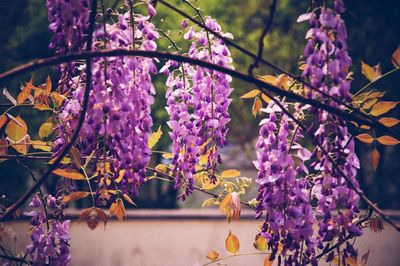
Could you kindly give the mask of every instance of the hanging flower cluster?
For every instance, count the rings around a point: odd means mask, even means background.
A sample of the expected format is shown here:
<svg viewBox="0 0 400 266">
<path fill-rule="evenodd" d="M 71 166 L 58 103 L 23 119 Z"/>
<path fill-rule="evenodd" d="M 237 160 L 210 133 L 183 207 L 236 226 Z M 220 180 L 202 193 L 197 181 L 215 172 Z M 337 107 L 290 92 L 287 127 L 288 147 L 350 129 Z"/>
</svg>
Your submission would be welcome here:
<svg viewBox="0 0 400 266">
<path fill-rule="evenodd" d="M 311 165 L 316 173 L 312 194 L 318 201 L 317 212 L 323 216 L 319 226 L 318 246 L 324 250 L 328 249 L 331 241 L 336 237 L 343 242 L 348 234 L 358 236 L 362 234 L 362 230 L 354 223 L 357 216 L 359 197 L 353 188 L 359 186 L 356 178 L 356 170 L 359 166 L 359 161 L 354 151 L 354 143 L 347 129 L 345 121 L 327 112 L 310 107 L 310 115 L 315 116 L 315 122 L 312 126 L 315 131 L 314 142 L 322 147 L 328 154 L 324 153 L 320 148 L 316 147 L 314 151 L 315 160 Z M 306 38 L 308 42 L 304 52 L 306 67 L 302 75 L 309 80 L 312 86 L 336 98 L 346 101 L 351 99 L 349 92 L 351 81 L 347 78 L 351 61 L 347 49 L 347 34 L 345 24 L 340 15 L 345 10 L 342 0 L 335 0 L 333 9 L 325 7 L 320 7 L 307 14 L 300 16 L 298 21 L 309 21 L 311 28 L 307 33 Z M 339 108 L 344 108 L 337 103 L 310 90 L 308 96 L 319 100 Z M 344 251 L 344 257 L 355 254 L 354 248 L 348 242 Z M 330 158 L 334 159 L 337 163 L 337 168 L 333 165 Z M 333 253 L 328 257 L 328 261 L 333 259 Z M 333 211 L 338 211 L 337 215 L 333 215 Z M 343 176 L 347 176 L 347 181 Z"/>
<path fill-rule="evenodd" d="M 31 207 L 37 209 L 41 208 L 43 210 L 33 210 L 24 214 L 31 217 L 31 237 L 32 243 L 27 246 L 26 250 L 29 255 L 33 265 L 68 265 L 71 260 L 71 256 L 69 253 L 69 245 L 68 243 L 71 238 L 69 232 L 70 220 L 61 221 L 56 219 L 52 220 L 46 220 L 47 218 L 43 209 L 45 207 L 39 197 L 36 194 L 29 205 Z M 47 208 L 59 208 L 56 199 L 52 196 L 48 194 L 46 205 Z M 60 213 L 56 214 L 57 217 Z"/>
<path fill-rule="evenodd" d="M 105 59 L 98 59 L 93 61 L 93 85 L 90 95 L 88 109 L 80 137 L 80 142 L 84 148 L 82 154 L 89 154 L 96 149 L 96 159 L 101 156 L 111 158 L 107 161 L 115 168 L 115 179 L 122 173 L 123 177 L 121 184 L 123 192 L 137 195 L 139 186 L 144 180 L 146 172 L 145 168 L 150 159 L 151 151 L 147 144 L 148 136 L 151 132 L 152 122 L 150 105 L 154 102 L 155 89 L 152 83 L 151 75 L 157 72 L 153 59 L 138 57 L 112 57 Z M 127 12 L 119 15 L 117 23 L 106 25 L 106 33 L 101 26 L 95 33 L 95 50 L 104 47 L 111 49 L 119 48 L 155 51 L 157 46 L 154 40 L 158 38 L 158 34 L 153 24 L 149 22 L 149 16 L 134 15 L 135 34 L 130 26 L 130 16 Z M 57 146 L 62 146 L 72 134 L 78 119 L 83 98 L 84 86 L 80 80 L 82 76 L 73 78 L 77 85 L 71 93 L 72 97 L 68 100 L 59 116 L 61 122 L 59 129 L 62 133 L 62 137 L 57 140 Z M 98 138 L 103 140 L 103 149 L 98 148 Z"/>
<path fill-rule="evenodd" d="M 193 177 L 196 172 L 196 165 L 201 154 L 207 154 L 206 168 L 209 170 L 211 182 L 216 182 L 217 165 L 222 162 L 218 150 L 226 144 L 227 124 L 230 120 L 228 109 L 231 102 L 230 95 L 233 90 L 230 86 L 231 76 L 200 67 L 183 64 L 178 68 L 173 71 L 169 69 L 178 67 L 176 62 L 170 61 L 159 71 L 169 75 L 167 82 L 168 89 L 167 94 L 167 110 L 170 117 L 168 124 L 172 130 L 170 134 L 172 141 L 173 163 L 176 182 L 176 188 L 183 187 L 185 192 L 184 198 L 193 191 Z M 192 26 L 184 35 L 185 40 L 192 41 L 188 53 L 189 57 L 217 64 L 232 69 L 230 53 L 223 41 L 208 34 L 203 30 L 196 32 Z M 206 16 L 205 21 L 206 26 L 213 30 L 226 36 L 232 38 L 231 34 L 221 32 L 221 28 L 214 19 Z M 182 21 L 183 29 L 188 26 L 186 21 Z"/>
<path fill-rule="evenodd" d="M 281 109 L 271 101 L 266 109 L 261 110 L 270 116 L 262 120 L 258 140 L 256 145 L 257 159 L 254 163 L 258 171 L 257 183 L 259 184 L 258 195 L 257 218 L 265 211 L 266 217 L 261 233 L 267 240 L 271 251 L 270 260 L 274 260 L 279 248 L 282 256 L 287 256 L 286 264 L 290 265 L 301 262 L 301 249 L 310 257 L 314 255 L 315 240 L 313 236 L 313 227 L 315 219 L 309 197 L 310 183 L 304 178 L 297 178 L 308 174 L 308 169 L 303 163 L 311 158 L 311 152 L 299 145 L 298 141 L 302 136 L 295 124 L 287 115 L 283 114 Z"/>
<path fill-rule="evenodd" d="M 50 42 L 49 48 L 55 49 L 56 53 L 61 55 L 73 53 L 81 51 L 87 34 L 89 19 L 89 0 L 72 0 L 68 1 L 60 0 L 47 0 L 46 5 L 48 10 L 49 28 L 50 31 L 53 35 Z M 75 62 L 71 62 L 58 66 L 61 77 L 59 83 L 62 91 L 67 91 L 70 84 L 71 75 L 75 74 Z"/>
</svg>

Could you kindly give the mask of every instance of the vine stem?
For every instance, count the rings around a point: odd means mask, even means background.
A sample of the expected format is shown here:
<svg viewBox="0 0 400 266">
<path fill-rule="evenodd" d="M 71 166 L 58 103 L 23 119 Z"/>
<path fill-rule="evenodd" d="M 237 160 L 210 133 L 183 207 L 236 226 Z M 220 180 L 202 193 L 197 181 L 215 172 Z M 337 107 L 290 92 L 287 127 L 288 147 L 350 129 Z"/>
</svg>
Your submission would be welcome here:
<svg viewBox="0 0 400 266">
<path fill-rule="evenodd" d="M 78 122 L 75 130 L 69 142 L 65 145 L 60 154 L 56 158 L 53 164 L 50 165 L 47 170 L 41 178 L 21 197 L 13 204 L 5 210 L 5 211 L 0 217 L 0 221 L 3 221 L 27 201 L 41 186 L 51 173 L 55 170 L 61 161 L 68 153 L 71 148 L 74 144 L 78 137 L 84 121 L 87 109 L 88 104 L 91 85 L 92 72 L 91 65 L 91 58 L 86 58 L 86 78 L 84 94 L 84 98 Z M 97 6 L 97 0 L 92 0 L 91 6 L 90 19 L 89 31 L 87 44 L 86 51 L 90 52 L 92 48 L 94 26 Z"/>
<path fill-rule="evenodd" d="M 35 60 L 4 72 L 0 76 L 0 82 L 18 75 L 47 66 L 53 65 L 65 62 L 73 61 L 79 59 L 85 59 L 101 57 L 130 56 L 140 56 L 144 57 L 168 59 L 200 66 L 218 71 L 247 82 L 252 83 L 260 88 L 264 92 L 269 91 L 278 95 L 286 97 L 291 100 L 311 105 L 319 109 L 321 109 L 341 117 L 348 121 L 352 121 L 379 129 L 387 133 L 400 138 L 400 132 L 386 126 L 373 117 L 362 115 L 357 112 L 349 113 L 338 108 L 323 103 L 316 100 L 307 98 L 293 92 L 287 91 L 267 83 L 261 80 L 232 69 L 226 68 L 215 64 L 200 60 L 181 55 L 163 52 L 138 50 L 116 49 L 107 50 L 89 51 L 73 54 L 49 57 Z"/>
</svg>

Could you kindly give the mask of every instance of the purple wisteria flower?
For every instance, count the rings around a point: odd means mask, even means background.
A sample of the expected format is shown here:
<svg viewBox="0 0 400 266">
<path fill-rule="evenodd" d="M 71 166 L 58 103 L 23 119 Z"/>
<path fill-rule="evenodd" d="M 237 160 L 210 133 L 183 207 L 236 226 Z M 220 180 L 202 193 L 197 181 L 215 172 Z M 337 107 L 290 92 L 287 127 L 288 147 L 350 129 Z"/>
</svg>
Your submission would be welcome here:
<svg viewBox="0 0 400 266">
<path fill-rule="evenodd" d="M 180 195 L 183 199 L 193 191 L 193 178 L 201 154 L 207 154 L 207 162 L 205 166 L 209 171 L 211 181 L 216 182 L 217 164 L 222 162 L 217 149 L 226 145 L 227 124 L 230 120 L 228 108 L 232 100 L 229 96 L 233 89 L 229 86 L 232 78 L 228 75 L 200 67 L 194 66 L 184 63 L 179 66 L 176 62 L 170 61 L 159 71 L 169 75 L 167 82 L 168 90 L 166 95 L 167 99 L 167 110 L 170 117 L 168 124 L 171 129 L 170 136 L 172 140 L 173 163 L 176 182 L 175 188 L 182 187 L 185 192 Z M 204 30 L 197 31 L 191 26 L 184 35 L 185 39 L 191 41 L 188 53 L 189 57 L 214 63 L 232 69 L 230 53 L 224 42 L 212 35 L 208 36 Z M 205 22 L 208 27 L 221 34 L 221 28 L 213 18 L 206 17 Z M 186 21 L 182 21 L 183 29 L 188 26 Z"/>
<path fill-rule="evenodd" d="M 42 202 L 36 194 L 30 202 L 29 206 L 35 208 L 35 210 L 23 213 L 27 216 L 31 217 L 31 241 L 33 242 L 26 247 L 26 251 L 29 255 L 33 265 L 69 265 L 71 260 L 71 256 L 69 253 L 69 245 L 68 241 L 71 239 L 69 231 L 70 220 L 61 221 L 56 219 L 52 219 L 46 220 L 46 218 L 44 210 L 37 210 L 37 208 L 43 208 Z M 55 198 L 49 195 L 47 199 L 47 208 L 59 208 L 57 204 L 54 205 L 53 200 Z"/>
<path fill-rule="evenodd" d="M 82 128 L 79 140 L 83 148 L 81 152 L 88 155 L 96 150 L 96 158 L 103 156 L 108 156 L 110 164 L 114 166 L 115 180 L 123 170 L 123 178 L 121 182 L 121 188 L 124 193 L 137 195 L 140 184 L 144 182 L 146 167 L 150 160 L 151 152 L 147 143 L 148 137 L 151 132 L 152 122 L 150 105 L 154 102 L 155 89 L 152 83 L 151 75 L 157 72 L 154 59 L 139 57 L 112 57 L 107 59 L 107 73 L 105 77 L 104 71 L 105 63 L 104 59 L 96 59 L 93 63 L 93 80 L 85 122 Z M 135 34 L 130 26 L 130 16 L 128 12 L 118 15 L 118 22 L 113 24 L 106 24 L 106 34 L 100 26 L 95 33 L 95 49 L 100 49 L 104 44 L 105 37 L 108 49 L 121 48 L 154 51 L 157 47 L 155 41 L 159 36 L 153 24 L 148 21 L 149 17 L 135 13 Z M 70 97 L 59 114 L 60 122 L 59 129 L 61 136 L 55 143 L 57 150 L 69 140 L 79 118 L 84 88 L 83 81 L 85 77 L 83 66 L 81 75 L 74 78 Z M 99 137 L 106 148 L 106 154 L 103 149 L 98 149 Z"/>
<path fill-rule="evenodd" d="M 303 177 L 309 173 L 304 163 L 311 158 L 311 152 L 299 145 L 298 141 L 302 136 L 295 124 L 272 100 L 266 108 L 261 110 L 268 114 L 268 118 L 263 119 L 260 124 L 259 138 L 256 145 L 257 159 L 254 163 L 258 171 L 257 182 L 259 186 L 257 199 L 258 203 L 256 210 L 258 218 L 265 212 L 266 218 L 261 230 L 261 235 L 267 239 L 271 254 L 270 259 L 273 260 L 280 249 L 280 255 L 287 256 L 287 262 L 300 263 L 303 251 L 311 258 L 315 253 L 315 239 L 313 235 L 315 219 L 309 197 L 310 183 Z M 286 106 L 283 100 L 281 103 Z"/>
<path fill-rule="evenodd" d="M 337 237 L 342 242 L 348 234 L 358 236 L 362 234 L 362 230 L 354 223 L 359 211 L 358 208 L 359 196 L 352 187 L 359 187 L 356 177 L 356 171 L 359 166 L 359 161 L 354 150 L 354 143 L 347 129 L 346 122 L 342 119 L 316 108 L 310 108 L 310 114 L 315 117 L 315 121 L 311 128 L 315 130 L 315 143 L 321 146 L 329 155 L 325 154 L 317 146 L 314 151 L 314 162 L 310 165 L 316 173 L 313 182 L 312 196 L 318 200 L 317 212 L 323 217 L 319 225 L 318 236 L 318 247 L 324 250 L 328 248 L 331 241 Z M 306 67 L 302 75 L 309 80 L 312 86 L 334 97 L 347 102 L 351 99 L 350 89 L 351 80 L 347 78 L 351 61 L 347 49 L 347 34 L 345 24 L 340 15 L 345 10 L 342 0 L 335 0 L 333 9 L 321 7 L 305 15 L 300 16 L 299 21 L 308 21 L 311 27 L 306 36 L 308 42 L 305 49 Z M 339 104 L 310 90 L 308 96 L 339 108 L 344 108 Z M 343 251 L 345 256 L 354 253 L 351 243 L 347 243 Z M 337 168 L 333 166 L 329 157 L 333 158 L 337 163 Z M 334 259 L 332 254 L 327 260 Z M 332 211 L 338 211 L 337 216 Z M 346 175 L 347 181 L 342 175 Z"/>
</svg>

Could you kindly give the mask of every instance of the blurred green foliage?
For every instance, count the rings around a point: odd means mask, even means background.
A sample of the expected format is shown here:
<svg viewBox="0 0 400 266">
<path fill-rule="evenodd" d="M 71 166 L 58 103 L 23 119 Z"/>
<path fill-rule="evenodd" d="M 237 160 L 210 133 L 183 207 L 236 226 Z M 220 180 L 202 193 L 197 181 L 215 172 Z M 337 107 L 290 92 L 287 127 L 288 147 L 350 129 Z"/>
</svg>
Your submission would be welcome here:
<svg viewBox="0 0 400 266">
<path fill-rule="evenodd" d="M 400 43 L 400 1 L 372 0 L 370 1 L 346 1 L 348 9 L 344 15 L 348 27 L 350 55 L 353 59 L 353 68 L 355 80 L 353 84 L 353 92 L 367 82 L 361 75 L 360 66 L 361 59 L 373 66 L 381 61 L 383 73 L 391 69 L 390 56 Z M 48 47 L 50 35 L 47 29 L 47 13 L 44 0 L 1 0 L 0 5 L 0 24 L 3 28 L 0 32 L 0 72 L 37 58 L 49 56 L 54 53 Z M 252 52 L 257 53 L 258 39 L 268 15 L 271 1 L 251 0 L 197 0 L 192 3 L 201 9 L 204 15 L 209 15 L 217 19 L 224 31 L 233 33 L 236 42 Z M 307 29 L 305 24 L 296 24 L 297 17 L 308 9 L 308 1 L 280 0 L 270 32 L 265 40 L 264 58 L 293 73 L 298 73 L 297 62 L 305 44 L 304 36 Z M 358 149 L 363 166 L 359 174 L 361 185 L 372 199 L 380 203 L 381 208 L 400 208 L 398 197 L 400 182 L 399 145 L 392 147 L 380 147 L 381 163 L 377 173 L 373 173 L 369 163 L 368 153 L 369 147 L 359 145 Z M 231 106 L 232 121 L 229 137 L 232 142 L 246 148 L 253 140 L 257 133 L 258 119 L 251 117 L 251 102 L 237 99 L 248 89 L 253 89 L 252 85 L 234 80 L 234 102 Z M 175 194 L 167 184 L 154 182 L 144 189 L 139 205 L 146 207 L 172 207 L 176 205 L 174 198 Z M 0 174 L 0 195 L 12 191 L 11 197 L 15 197 L 24 191 L 29 177 L 21 173 L 13 162 L 8 162 L 2 166 Z M 153 18 L 153 22 L 173 39 L 179 47 L 186 48 L 182 40 L 181 17 L 159 3 L 157 7 L 157 16 Z M 166 89 L 164 85 L 165 77 L 156 77 L 156 85 L 159 94 L 153 107 L 155 128 L 162 124 L 164 133 L 167 131 L 164 93 Z M 400 93 L 398 89 L 399 73 L 379 82 L 373 87 L 379 90 L 387 90 L 387 99 L 400 100 Z M 238 71 L 246 72 L 251 59 L 232 49 L 235 67 Z M 16 94 L 21 82 L 27 82 L 31 73 L 9 81 L 5 84 L 0 84 Z M 36 83 L 43 82 L 47 75 L 51 75 L 54 81 L 58 77 L 54 67 L 34 72 Z M 33 112 L 26 112 L 22 114 L 29 123 L 38 125 L 46 119 Z M 180 0 L 168 0 L 179 8 L 194 16 L 195 12 Z M 159 43 L 159 49 L 163 51 L 173 51 L 167 38 L 161 37 Z M 278 74 L 272 69 L 263 66 L 256 70 L 256 74 Z M 166 133 L 156 148 L 168 149 L 168 138 Z M 105 1 L 106 6 L 110 6 L 116 1 Z M 5 102 L 4 97 L 0 97 L 0 104 Z M 47 185 L 54 186 L 50 179 Z M 43 169 L 36 170 L 38 176 Z"/>
</svg>

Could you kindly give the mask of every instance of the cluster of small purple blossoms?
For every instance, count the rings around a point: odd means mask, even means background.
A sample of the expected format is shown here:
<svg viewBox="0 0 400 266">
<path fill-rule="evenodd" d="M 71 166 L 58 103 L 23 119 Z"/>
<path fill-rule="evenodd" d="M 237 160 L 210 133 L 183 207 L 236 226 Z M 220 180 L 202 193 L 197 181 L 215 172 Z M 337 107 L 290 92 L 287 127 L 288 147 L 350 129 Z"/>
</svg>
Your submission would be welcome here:
<svg viewBox="0 0 400 266">
<path fill-rule="evenodd" d="M 32 243 L 26 247 L 26 251 L 29 255 L 33 265 L 69 265 L 71 258 L 69 251 L 69 240 L 71 239 L 69 231 L 70 220 L 61 221 L 54 219 L 48 220 L 43 209 L 44 207 L 39 197 L 35 195 L 29 205 L 31 207 L 37 209 L 41 208 L 41 210 L 34 210 L 23 214 L 31 217 L 31 237 Z M 47 208 L 58 208 L 56 199 L 49 194 L 45 203 Z"/>
<path fill-rule="evenodd" d="M 85 37 L 87 33 L 89 21 L 89 0 L 71 0 L 67 1 L 63 0 L 47 0 L 46 5 L 48 10 L 49 28 L 50 31 L 53 35 L 51 39 L 49 47 L 56 50 L 56 54 L 61 55 L 80 52 L 85 41 Z M 75 62 L 68 62 L 70 63 L 63 64 L 59 66 L 59 71 L 61 75 L 60 81 L 63 91 L 66 91 L 69 85 L 71 76 L 74 72 L 75 68 Z"/>
<path fill-rule="evenodd" d="M 133 194 L 137 196 L 140 184 L 144 182 L 146 167 L 150 159 L 151 151 L 148 146 L 148 137 L 151 132 L 152 122 L 150 105 L 154 102 L 155 89 L 152 83 L 151 74 L 157 73 L 155 62 L 152 58 L 136 57 L 112 57 L 105 59 L 93 59 L 93 80 L 85 122 L 82 128 L 79 140 L 83 147 L 82 154 L 89 154 L 97 149 L 96 160 L 101 156 L 108 156 L 110 163 L 115 170 L 114 180 L 124 170 L 121 186 L 123 193 Z M 118 16 L 118 22 L 106 25 L 106 33 L 100 25 L 95 32 L 95 49 L 101 49 L 106 43 L 106 48 L 111 49 L 121 48 L 154 51 L 157 47 L 155 41 L 159 36 L 155 26 L 149 22 L 149 17 L 134 13 L 135 34 L 130 26 L 130 14 L 127 12 Z M 83 99 L 84 85 L 79 81 L 84 76 L 73 78 L 77 85 L 71 93 L 71 97 L 67 102 L 59 116 L 61 123 L 59 129 L 63 134 L 56 144 L 63 145 L 74 129 L 80 113 L 80 103 Z M 107 151 L 105 155 L 103 149 L 98 149 L 98 138 L 102 139 Z M 149 9 L 154 16 L 154 10 Z M 104 69 L 106 63 L 106 75 Z"/>
<path fill-rule="evenodd" d="M 172 147 L 174 171 L 176 180 L 176 188 L 183 187 L 185 191 L 181 196 L 183 199 L 193 191 L 193 178 L 196 172 L 196 166 L 199 161 L 199 156 L 207 154 L 207 162 L 205 166 L 209 171 L 211 181 L 216 182 L 217 165 L 222 162 L 218 150 L 226 145 L 227 124 L 230 120 L 228 109 L 231 102 L 230 95 L 233 89 L 229 86 L 232 78 L 228 75 L 200 67 L 194 66 L 184 63 L 180 65 L 173 61 L 168 61 L 160 72 L 169 75 L 167 82 L 168 90 L 166 95 L 167 99 L 167 110 L 170 117 L 168 124 L 171 129 L 170 136 L 172 140 Z M 224 42 L 211 34 L 209 35 L 203 30 L 197 31 L 191 26 L 184 35 L 184 39 L 192 42 L 188 52 L 189 57 L 209 62 L 232 69 L 230 53 Z M 221 28 L 214 19 L 206 16 L 205 21 L 207 27 L 227 37 L 232 38 L 231 33 L 222 33 Z M 188 28 L 187 22 L 183 19 L 181 27 Z"/>
<path fill-rule="evenodd" d="M 362 230 L 354 223 L 359 211 L 358 207 L 359 197 L 354 189 L 359 187 L 356 177 L 356 170 L 359 166 L 359 161 L 354 150 L 354 143 L 348 131 L 344 120 L 326 112 L 312 107 L 309 113 L 314 116 L 316 122 L 311 126 L 315 131 L 314 141 L 326 151 L 328 155 L 316 146 L 314 153 L 314 161 L 311 165 L 317 174 L 313 181 L 314 185 L 312 194 L 318 201 L 317 212 L 323 216 L 319 226 L 318 247 L 325 251 L 329 248 L 330 242 L 337 237 L 339 242 L 344 242 L 347 235 L 361 236 Z M 340 15 L 345 10 L 342 0 L 335 0 L 333 9 L 322 7 L 316 8 L 311 12 L 300 16 L 298 21 L 309 21 L 311 28 L 307 33 L 306 37 L 308 41 L 304 53 L 307 65 L 302 75 L 308 79 L 313 87 L 343 101 L 351 100 L 350 89 L 351 81 L 347 78 L 348 70 L 351 65 L 351 59 L 348 54 L 347 47 L 347 34 L 345 24 Z M 310 90 L 308 97 L 322 101 L 338 108 L 344 108 L 341 105 Z M 349 242 L 343 250 L 344 257 L 353 256 L 357 253 Z M 331 261 L 334 257 L 333 251 L 328 257 L 327 261 Z M 335 159 L 337 167 L 332 164 L 330 157 Z M 339 211 L 337 215 L 332 214 L 335 210 Z"/>
<path fill-rule="evenodd" d="M 311 152 L 301 146 L 297 141 L 303 137 L 293 121 L 283 112 L 278 105 L 271 101 L 263 111 L 268 114 L 268 118 L 263 119 L 260 124 L 259 137 L 256 146 L 257 159 L 254 163 L 258 171 L 257 182 L 259 186 L 257 199 L 258 203 L 256 210 L 258 219 L 265 211 L 266 218 L 261 230 L 261 235 L 267 239 L 271 251 L 270 260 L 274 260 L 280 248 L 280 253 L 285 259 L 285 265 L 299 265 L 302 258 L 302 250 L 315 264 L 315 240 L 313 236 L 313 227 L 315 219 L 309 197 L 310 185 L 306 178 L 300 178 L 308 174 L 308 170 L 304 163 L 311 158 Z M 285 102 L 280 102 L 285 106 Z"/>
</svg>

